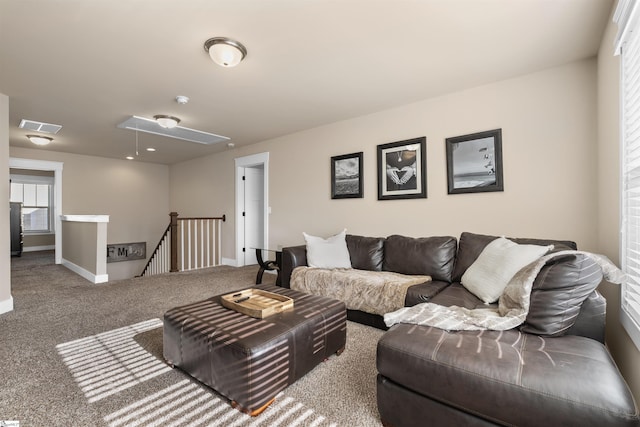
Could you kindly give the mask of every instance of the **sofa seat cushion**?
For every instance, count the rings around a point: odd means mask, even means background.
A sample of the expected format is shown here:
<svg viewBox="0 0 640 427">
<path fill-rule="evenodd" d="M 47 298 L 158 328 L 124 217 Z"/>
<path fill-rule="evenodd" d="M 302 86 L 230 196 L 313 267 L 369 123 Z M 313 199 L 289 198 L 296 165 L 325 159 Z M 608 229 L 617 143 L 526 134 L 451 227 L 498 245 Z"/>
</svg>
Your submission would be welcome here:
<svg viewBox="0 0 640 427">
<path fill-rule="evenodd" d="M 428 276 L 409 276 L 391 272 L 358 270 L 354 269 L 322 269 L 306 267 L 297 267 L 293 272 L 291 278 L 291 288 L 306 293 L 337 299 L 345 303 L 346 307 L 351 310 L 358 310 L 373 314 L 381 315 L 404 307 L 408 287 L 428 282 L 432 279 Z"/>
<path fill-rule="evenodd" d="M 450 287 L 450 283 L 442 281 L 432 280 L 431 281 L 408 287 L 404 305 L 407 307 L 413 306 L 417 304 L 432 301 L 430 300 Z"/>
<path fill-rule="evenodd" d="M 486 304 L 469 291 L 459 282 L 456 282 L 445 288 L 439 293 L 432 298 L 429 302 L 447 307 L 452 306 L 456 306 L 469 309 L 490 308 L 498 308 L 498 303 L 490 304 Z"/>
<path fill-rule="evenodd" d="M 567 336 L 556 338 L 545 338 L 522 333 L 517 330 L 500 331 L 465 331 L 452 333 L 431 327 L 401 324 L 390 329 L 379 341 L 377 352 L 377 367 L 381 375 L 419 394 L 500 424 L 525 426 L 554 425 L 638 425 L 638 415 L 632 395 L 605 347 L 598 342 L 585 337 Z"/>
</svg>

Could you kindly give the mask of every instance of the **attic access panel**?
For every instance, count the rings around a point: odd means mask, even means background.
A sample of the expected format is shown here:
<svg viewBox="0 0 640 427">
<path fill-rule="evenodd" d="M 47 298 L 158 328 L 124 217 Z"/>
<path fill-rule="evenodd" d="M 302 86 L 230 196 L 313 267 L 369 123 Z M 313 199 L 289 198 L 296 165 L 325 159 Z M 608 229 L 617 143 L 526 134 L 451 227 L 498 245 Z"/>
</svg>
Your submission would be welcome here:
<svg viewBox="0 0 640 427">
<path fill-rule="evenodd" d="M 191 142 L 208 145 L 230 140 L 228 137 L 178 126 L 171 128 L 162 128 L 155 120 L 137 116 L 132 116 L 116 126 L 119 128 L 126 129 L 148 133 Z"/>
</svg>

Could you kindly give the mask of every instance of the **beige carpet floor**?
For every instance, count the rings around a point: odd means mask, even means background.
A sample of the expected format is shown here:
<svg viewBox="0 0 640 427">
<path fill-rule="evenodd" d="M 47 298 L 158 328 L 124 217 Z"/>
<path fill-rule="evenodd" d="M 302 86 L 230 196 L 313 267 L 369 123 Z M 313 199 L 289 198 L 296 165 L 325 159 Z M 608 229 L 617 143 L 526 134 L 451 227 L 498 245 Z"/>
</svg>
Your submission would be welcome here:
<svg viewBox="0 0 640 427">
<path fill-rule="evenodd" d="M 310 426 L 380 426 L 375 397 L 375 358 L 376 344 L 383 331 L 348 321 L 346 351 L 340 356 L 333 356 L 283 392 L 263 414 L 253 418 L 232 409 L 227 400 L 180 371 L 169 368 L 162 359 L 162 315 L 167 309 L 233 290 L 252 287 L 257 267 L 238 268 L 223 266 L 198 271 L 168 274 L 147 278 L 137 278 L 96 285 L 53 263 L 53 252 L 35 252 L 12 259 L 12 293 L 15 311 L 0 315 L 0 359 L 2 366 L 0 385 L 0 420 L 18 420 L 21 426 Z M 273 283 L 274 276 L 265 274 L 265 283 Z"/>
</svg>

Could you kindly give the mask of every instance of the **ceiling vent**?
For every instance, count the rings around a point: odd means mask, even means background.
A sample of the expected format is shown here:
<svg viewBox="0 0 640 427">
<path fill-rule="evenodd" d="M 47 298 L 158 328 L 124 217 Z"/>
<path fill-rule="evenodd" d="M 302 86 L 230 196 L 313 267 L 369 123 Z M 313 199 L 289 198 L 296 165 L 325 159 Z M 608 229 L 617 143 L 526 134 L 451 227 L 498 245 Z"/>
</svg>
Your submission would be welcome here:
<svg viewBox="0 0 640 427">
<path fill-rule="evenodd" d="M 137 116 L 133 116 L 116 126 L 119 128 L 126 129 L 154 134 L 201 144 L 209 145 L 224 141 L 228 141 L 230 138 L 214 134 L 178 126 L 171 128 L 164 128 L 159 125 L 156 120 Z"/>
<path fill-rule="evenodd" d="M 22 119 L 19 125 L 19 127 L 27 130 L 46 133 L 53 134 L 57 134 L 61 130 L 62 126 L 60 125 L 52 124 L 30 120 Z"/>
</svg>

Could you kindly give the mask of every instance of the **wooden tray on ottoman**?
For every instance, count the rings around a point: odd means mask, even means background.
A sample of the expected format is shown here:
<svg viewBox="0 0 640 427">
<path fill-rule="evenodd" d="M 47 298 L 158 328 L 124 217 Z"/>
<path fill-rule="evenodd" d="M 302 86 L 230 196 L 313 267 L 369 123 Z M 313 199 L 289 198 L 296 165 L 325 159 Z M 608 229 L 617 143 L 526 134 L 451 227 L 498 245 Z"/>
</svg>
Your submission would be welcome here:
<svg viewBox="0 0 640 427">
<path fill-rule="evenodd" d="M 221 302 L 223 306 L 252 317 L 262 319 L 294 307 L 294 300 L 286 296 L 258 289 L 251 288 L 221 296 Z"/>
</svg>

